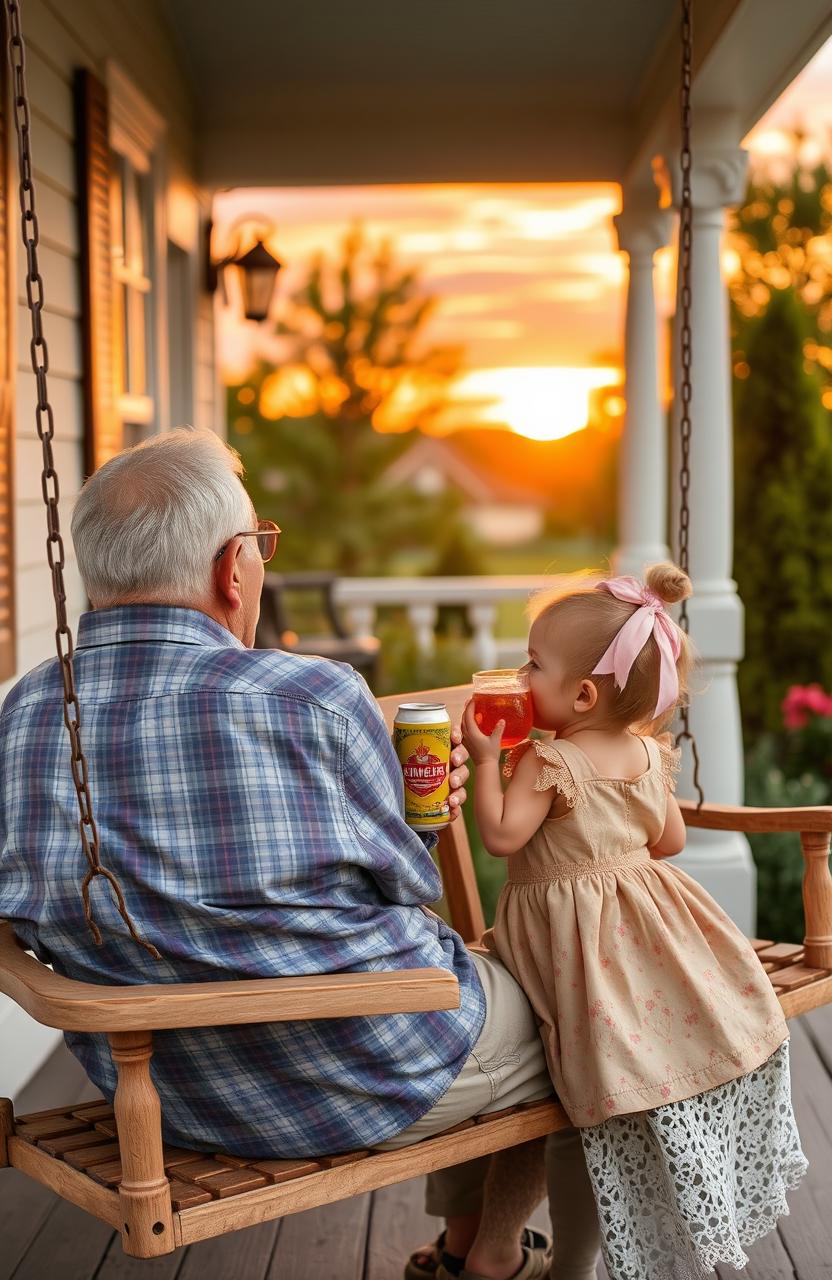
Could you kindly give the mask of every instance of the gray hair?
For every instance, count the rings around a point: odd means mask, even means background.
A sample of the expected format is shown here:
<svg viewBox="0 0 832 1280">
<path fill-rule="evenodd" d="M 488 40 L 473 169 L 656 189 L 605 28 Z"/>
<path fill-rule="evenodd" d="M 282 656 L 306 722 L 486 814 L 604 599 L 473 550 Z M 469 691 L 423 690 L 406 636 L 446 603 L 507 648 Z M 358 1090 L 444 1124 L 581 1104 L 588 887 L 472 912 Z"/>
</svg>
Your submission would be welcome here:
<svg viewBox="0 0 832 1280">
<path fill-rule="evenodd" d="M 254 507 L 240 480 L 244 470 L 239 455 L 211 431 L 182 428 L 153 437 L 111 458 L 87 480 L 76 503 L 72 521 L 72 531 L 80 572 L 90 599 L 98 608 L 131 601 L 150 600 L 174 604 L 203 598 L 210 585 L 212 561 L 218 549 L 236 533 L 254 527 Z"/>
</svg>

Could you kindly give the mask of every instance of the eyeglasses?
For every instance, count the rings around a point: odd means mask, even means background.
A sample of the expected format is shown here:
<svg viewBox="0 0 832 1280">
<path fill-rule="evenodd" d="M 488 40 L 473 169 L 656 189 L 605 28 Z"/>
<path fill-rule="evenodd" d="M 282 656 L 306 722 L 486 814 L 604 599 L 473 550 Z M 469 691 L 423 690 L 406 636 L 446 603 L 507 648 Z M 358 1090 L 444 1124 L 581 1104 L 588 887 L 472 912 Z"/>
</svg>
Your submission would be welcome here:
<svg viewBox="0 0 832 1280">
<path fill-rule="evenodd" d="M 258 520 L 258 530 L 236 532 L 231 539 L 220 547 L 213 560 L 219 561 L 235 537 L 253 537 L 257 539 L 258 548 L 264 563 L 268 563 L 273 557 L 277 549 L 281 533 L 279 526 L 271 520 Z"/>
</svg>

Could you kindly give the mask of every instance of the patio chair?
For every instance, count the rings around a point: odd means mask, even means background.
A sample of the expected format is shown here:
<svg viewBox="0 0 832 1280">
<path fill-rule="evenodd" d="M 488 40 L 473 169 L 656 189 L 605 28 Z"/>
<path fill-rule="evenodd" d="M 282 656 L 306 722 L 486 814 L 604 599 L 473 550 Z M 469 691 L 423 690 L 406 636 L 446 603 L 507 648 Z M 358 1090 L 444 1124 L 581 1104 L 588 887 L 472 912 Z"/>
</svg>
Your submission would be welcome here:
<svg viewBox="0 0 832 1280">
<path fill-rule="evenodd" d="M 256 648 L 284 648 L 296 653 L 323 657 L 348 663 L 357 669 L 372 686 L 377 673 L 381 642 L 374 636 L 359 637 L 351 636 L 343 623 L 334 598 L 336 576 L 325 573 L 285 574 L 266 573 L 261 600 L 261 609 L 256 638 Z M 304 615 L 311 614 L 315 620 L 313 626 L 322 620 L 328 634 L 311 634 L 300 620 L 292 617 L 292 601 L 299 605 L 304 596 L 312 609 L 304 608 Z"/>
<path fill-rule="evenodd" d="M 570 1124 L 557 1101 L 540 1102 L 471 1120 L 412 1146 L 391 1152 L 356 1151 L 312 1159 L 244 1159 L 219 1152 L 212 1155 L 167 1147 L 161 1137 L 161 1101 L 149 1071 L 154 1030 L 454 1008 L 458 1002 L 457 981 L 445 971 L 431 970 L 144 986 L 98 986 L 62 978 L 21 949 L 8 925 L 0 927 L 0 989 L 41 1023 L 62 1029 L 107 1033 L 119 1077 L 114 1102 L 59 1106 L 34 1114 L 15 1116 L 10 1101 L 0 1100 L 0 1164 L 17 1168 L 120 1231 L 124 1252 L 146 1259 L 207 1238 L 372 1190 L 534 1139 Z M 832 1001 L 832 881 L 828 864 L 832 808 L 758 809 L 681 803 L 688 827 L 746 832 L 799 832 L 805 863 L 803 892 L 807 935 L 802 946 L 757 939 L 754 945 L 788 1018 Z M 485 927 L 465 825 L 459 820 L 441 832 L 438 855 L 451 922 L 468 943 L 475 946 Z M 456 721 L 471 690 L 465 686 L 382 698 L 379 703 L 390 725 L 400 699 L 445 702 Z"/>
</svg>

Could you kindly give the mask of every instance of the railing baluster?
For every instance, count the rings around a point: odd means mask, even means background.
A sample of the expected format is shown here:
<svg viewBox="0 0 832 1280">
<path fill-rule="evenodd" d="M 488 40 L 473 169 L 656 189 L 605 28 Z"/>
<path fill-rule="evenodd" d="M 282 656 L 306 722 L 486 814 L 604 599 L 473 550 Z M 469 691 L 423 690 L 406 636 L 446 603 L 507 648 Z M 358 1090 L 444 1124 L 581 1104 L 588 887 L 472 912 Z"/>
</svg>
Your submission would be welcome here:
<svg viewBox="0 0 832 1280">
<path fill-rule="evenodd" d="M 351 632 L 357 637 L 372 636 L 378 607 L 405 607 L 419 654 L 429 657 L 436 651 L 435 629 L 439 608 L 445 605 L 463 606 L 474 630 L 472 660 L 481 668 L 492 668 L 499 665 L 501 648 L 509 655 L 502 660 L 511 663 L 524 661 L 525 637 L 519 635 L 497 643 L 494 633 L 500 604 L 507 601 L 525 602 L 535 590 L 558 583 L 561 575 L 542 577 L 530 575 L 468 575 L 470 576 L 340 578 L 334 585 L 334 602 L 349 616 Z"/>
<path fill-rule="evenodd" d="M 414 634 L 417 650 L 423 657 L 431 657 L 435 650 L 435 629 L 438 617 L 438 606 L 431 603 L 408 604 L 407 612 Z"/>
<path fill-rule="evenodd" d="M 351 632 L 354 637 L 361 639 L 374 636 L 377 609 L 374 603 L 355 603 L 348 606 L 348 619 Z"/>
<path fill-rule="evenodd" d="M 468 618 L 474 630 L 473 641 L 477 665 L 481 670 L 494 669 L 497 665 L 497 648 L 494 634 L 497 616 L 497 605 L 492 603 L 481 603 L 468 605 Z"/>
</svg>

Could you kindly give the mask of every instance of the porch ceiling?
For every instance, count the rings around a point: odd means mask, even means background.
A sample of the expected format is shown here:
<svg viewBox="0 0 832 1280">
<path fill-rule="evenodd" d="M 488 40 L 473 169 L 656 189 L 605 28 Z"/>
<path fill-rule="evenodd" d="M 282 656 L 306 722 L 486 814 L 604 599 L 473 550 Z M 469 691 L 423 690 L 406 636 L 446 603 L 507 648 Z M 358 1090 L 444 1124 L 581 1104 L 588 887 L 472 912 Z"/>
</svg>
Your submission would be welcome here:
<svg viewBox="0 0 832 1280">
<path fill-rule="evenodd" d="M 643 168 L 658 122 L 675 98 L 678 70 L 678 0 L 417 0 L 234 0 L 163 0 L 161 7 L 170 22 L 196 94 L 203 182 L 212 186 L 428 181 L 623 180 L 635 162 Z M 760 39 L 779 51 L 777 35 L 762 18 L 814 32 L 813 12 L 829 8 L 822 0 L 697 0 L 697 66 L 727 41 L 746 48 L 751 10 Z"/>
</svg>

